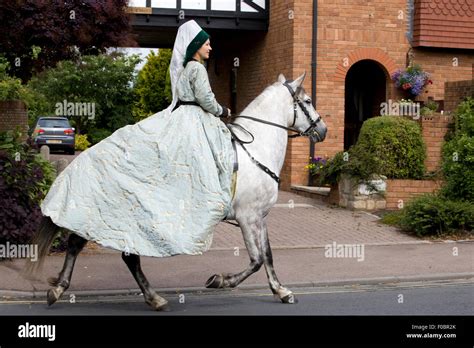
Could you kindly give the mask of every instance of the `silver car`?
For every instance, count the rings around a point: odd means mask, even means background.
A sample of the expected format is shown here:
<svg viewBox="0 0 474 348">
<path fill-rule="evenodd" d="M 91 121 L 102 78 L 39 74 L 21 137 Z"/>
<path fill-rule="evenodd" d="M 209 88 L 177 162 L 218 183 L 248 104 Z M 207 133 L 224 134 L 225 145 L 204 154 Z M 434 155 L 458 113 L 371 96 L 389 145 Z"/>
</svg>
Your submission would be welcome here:
<svg viewBox="0 0 474 348">
<path fill-rule="evenodd" d="M 33 132 L 33 138 L 39 149 L 41 146 L 46 145 L 52 150 L 64 150 L 68 153 L 74 155 L 75 153 L 75 129 L 71 127 L 68 119 L 64 117 L 40 117 Z"/>
</svg>

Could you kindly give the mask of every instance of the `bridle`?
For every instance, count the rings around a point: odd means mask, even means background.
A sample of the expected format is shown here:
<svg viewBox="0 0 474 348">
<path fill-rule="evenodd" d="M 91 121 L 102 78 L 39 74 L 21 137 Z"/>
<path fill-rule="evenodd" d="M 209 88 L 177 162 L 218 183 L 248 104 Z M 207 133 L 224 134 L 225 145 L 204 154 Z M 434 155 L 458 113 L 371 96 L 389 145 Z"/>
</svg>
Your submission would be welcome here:
<svg viewBox="0 0 474 348">
<path fill-rule="evenodd" d="M 252 120 L 261 123 L 267 124 L 276 127 L 284 129 L 288 131 L 297 132 L 297 134 L 289 135 L 288 138 L 293 138 L 301 136 L 309 136 L 315 133 L 319 140 L 321 137 L 319 133 L 316 129 L 317 125 L 321 120 L 321 115 L 315 120 L 312 119 L 309 112 L 306 107 L 301 100 L 297 97 L 297 93 L 301 87 L 298 87 L 296 91 L 293 91 L 292 87 L 288 84 L 293 81 L 285 81 L 283 84 L 289 91 L 293 99 L 293 104 L 294 116 L 293 121 L 291 127 L 294 127 L 298 116 L 297 113 L 297 107 L 299 106 L 309 121 L 310 125 L 304 132 L 300 132 L 295 129 L 283 126 L 282 125 L 252 117 L 251 116 L 239 115 L 235 116 L 235 118 L 244 118 Z M 254 138 L 252 134 L 239 125 L 232 123 L 228 123 L 231 125 L 238 126 L 252 136 L 252 141 L 248 142 L 244 142 L 237 138 L 240 142 L 245 143 L 249 143 L 253 142 Z"/>
<path fill-rule="evenodd" d="M 288 138 L 295 138 L 301 136 L 307 136 L 316 135 L 320 139 L 322 138 L 316 129 L 317 125 L 321 120 L 321 115 L 315 120 L 312 119 L 308 110 L 301 100 L 297 96 L 300 88 L 299 86 L 295 92 L 290 85 L 291 81 L 285 81 L 283 84 L 289 91 L 293 99 L 294 108 L 294 118 L 291 127 L 282 126 L 282 125 L 253 117 L 250 116 L 240 115 L 235 116 L 235 118 L 243 118 L 252 120 L 261 123 L 284 129 L 288 131 L 296 132 L 298 134 L 288 135 Z M 232 136 L 232 141 L 237 141 L 255 164 L 270 176 L 278 183 L 280 182 L 279 177 L 267 167 L 255 159 L 249 152 L 244 145 L 254 142 L 254 136 L 239 124 L 232 123 L 228 123 L 227 126 Z M 298 117 L 297 110 L 298 105 L 306 117 L 311 125 L 304 131 L 300 132 L 293 128 Z M 237 126 L 251 136 L 252 140 L 250 141 L 244 141 L 235 134 L 231 128 Z"/>
<path fill-rule="evenodd" d="M 283 84 L 289 91 L 293 99 L 294 108 L 294 118 L 291 127 L 294 127 L 297 117 L 297 107 L 298 105 L 307 118 L 310 124 L 310 125 L 306 130 L 295 135 L 291 135 L 288 137 L 292 138 L 300 136 L 309 136 L 315 132 L 319 139 L 321 139 L 320 135 L 316 130 L 317 125 L 321 120 L 321 115 L 315 120 L 312 119 L 306 107 L 303 103 L 297 96 L 298 93 L 301 88 L 302 87 L 298 87 L 296 91 L 294 91 L 289 84 L 289 81 L 285 81 Z M 293 129 L 289 129 L 293 131 L 297 131 Z"/>
</svg>

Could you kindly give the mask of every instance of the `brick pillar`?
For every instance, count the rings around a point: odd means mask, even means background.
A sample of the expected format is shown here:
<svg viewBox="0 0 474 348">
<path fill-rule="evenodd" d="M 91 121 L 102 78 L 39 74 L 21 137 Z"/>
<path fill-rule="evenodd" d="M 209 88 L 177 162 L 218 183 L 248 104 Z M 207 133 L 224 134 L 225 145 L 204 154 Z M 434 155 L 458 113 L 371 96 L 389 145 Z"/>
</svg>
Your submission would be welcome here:
<svg viewBox="0 0 474 348">
<path fill-rule="evenodd" d="M 448 112 L 454 112 L 460 102 L 462 102 L 464 98 L 469 96 L 474 98 L 474 80 L 467 80 L 463 81 L 445 82 L 444 110 Z"/>
<path fill-rule="evenodd" d="M 452 117 L 439 114 L 435 114 L 432 116 L 425 116 L 421 118 L 422 135 L 427 148 L 427 156 L 425 161 L 426 171 L 432 172 L 440 169 L 442 153 L 441 153 L 444 137 L 448 129 L 448 124 L 452 121 Z"/>
<path fill-rule="evenodd" d="M 15 130 L 18 126 L 22 134 L 22 140 L 26 140 L 28 136 L 28 119 L 26 105 L 22 101 L 18 100 L 14 100 L 12 101 L 6 101 L 0 102 L 0 132 L 11 130 Z"/>
</svg>

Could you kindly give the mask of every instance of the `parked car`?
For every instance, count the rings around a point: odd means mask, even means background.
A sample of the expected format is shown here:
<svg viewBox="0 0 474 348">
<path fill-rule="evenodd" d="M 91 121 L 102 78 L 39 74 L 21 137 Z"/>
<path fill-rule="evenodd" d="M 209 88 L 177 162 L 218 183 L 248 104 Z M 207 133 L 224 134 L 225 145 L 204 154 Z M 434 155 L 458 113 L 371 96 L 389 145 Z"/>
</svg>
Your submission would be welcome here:
<svg viewBox="0 0 474 348">
<path fill-rule="evenodd" d="M 71 127 L 68 119 L 64 117 L 40 117 L 37 122 L 33 134 L 33 139 L 40 149 L 42 145 L 47 145 L 52 150 L 64 150 L 68 153 L 74 155 L 75 153 L 75 129 Z"/>
</svg>

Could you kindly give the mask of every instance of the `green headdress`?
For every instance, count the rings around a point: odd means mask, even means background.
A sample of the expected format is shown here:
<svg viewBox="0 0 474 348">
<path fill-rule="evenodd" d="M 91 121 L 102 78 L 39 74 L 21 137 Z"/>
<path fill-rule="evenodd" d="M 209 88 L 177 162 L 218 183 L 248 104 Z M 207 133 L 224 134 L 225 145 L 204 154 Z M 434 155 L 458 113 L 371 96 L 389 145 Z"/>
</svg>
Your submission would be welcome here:
<svg viewBox="0 0 474 348">
<path fill-rule="evenodd" d="M 207 33 L 203 30 L 201 30 L 195 37 L 188 46 L 186 52 L 185 58 L 184 59 L 183 66 L 185 67 L 188 62 L 192 59 L 194 55 L 209 38 L 210 37 L 208 33 Z"/>
</svg>

